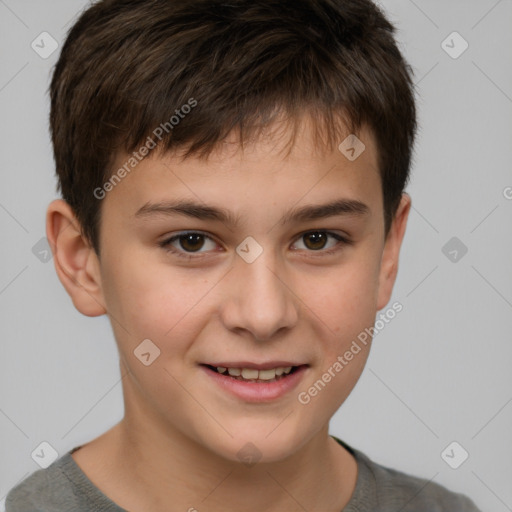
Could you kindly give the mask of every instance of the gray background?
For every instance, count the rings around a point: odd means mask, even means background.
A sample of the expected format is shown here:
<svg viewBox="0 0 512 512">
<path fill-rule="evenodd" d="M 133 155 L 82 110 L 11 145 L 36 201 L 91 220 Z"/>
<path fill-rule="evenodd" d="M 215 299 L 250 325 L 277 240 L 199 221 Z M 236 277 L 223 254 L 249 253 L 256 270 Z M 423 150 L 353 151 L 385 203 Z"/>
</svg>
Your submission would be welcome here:
<svg viewBox="0 0 512 512">
<path fill-rule="evenodd" d="M 391 304 L 398 299 L 405 309 L 375 337 L 373 349 L 362 377 L 350 397 L 333 418 L 330 431 L 369 455 L 374 461 L 429 479 L 470 496 L 483 511 L 512 511 L 512 321 L 512 30 L 512 2 L 508 0 L 455 1 L 389 0 L 380 3 L 397 26 L 399 42 L 416 75 L 420 128 L 411 183 L 407 190 L 414 201 L 401 255 L 401 264 Z M 0 104 L 2 119 L 0 136 L 1 154 L 0 228 L 2 234 L 0 276 L 0 321 L 2 338 L 0 360 L 0 504 L 12 486 L 39 468 L 30 455 L 45 440 L 60 454 L 103 433 L 124 416 L 117 350 L 107 317 L 89 318 L 79 314 L 57 278 L 51 259 L 44 263 L 44 248 L 36 245 L 45 235 L 45 209 L 56 194 L 53 162 L 47 126 L 49 78 L 60 48 L 44 60 L 30 46 L 43 30 L 51 34 L 60 45 L 70 25 L 87 3 L 79 0 L 54 1 L 0 0 Z M 469 453 L 469 458 L 457 469 L 450 468 L 440 454 L 454 440 Z M 440 44 L 455 30 L 470 44 L 457 59 L 448 55 Z M 441 250 L 452 237 L 456 237 L 457 262 Z M 460 39 L 447 38 L 452 54 L 462 48 Z M 460 455 L 459 448 L 449 454 L 454 462 Z M 462 243 L 469 251 L 461 258 Z"/>
</svg>

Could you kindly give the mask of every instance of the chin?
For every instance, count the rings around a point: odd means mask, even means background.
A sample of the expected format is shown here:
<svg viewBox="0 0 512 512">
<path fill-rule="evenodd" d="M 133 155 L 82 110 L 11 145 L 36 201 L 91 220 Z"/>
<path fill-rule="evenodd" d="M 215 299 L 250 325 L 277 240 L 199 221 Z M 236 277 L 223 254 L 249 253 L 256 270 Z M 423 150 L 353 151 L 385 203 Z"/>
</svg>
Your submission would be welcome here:
<svg viewBox="0 0 512 512">
<path fill-rule="evenodd" d="M 237 429 L 238 435 L 233 432 L 233 438 L 227 435 L 220 439 L 213 446 L 210 442 L 210 449 L 220 456 L 229 461 L 246 464 L 248 467 L 257 463 L 273 463 L 283 461 L 294 454 L 301 443 L 301 439 L 297 433 L 293 434 L 284 424 L 279 425 L 281 420 L 273 421 L 270 427 L 266 424 L 262 428 L 261 423 L 259 427 L 254 426 L 243 429 Z"/>
</svg>

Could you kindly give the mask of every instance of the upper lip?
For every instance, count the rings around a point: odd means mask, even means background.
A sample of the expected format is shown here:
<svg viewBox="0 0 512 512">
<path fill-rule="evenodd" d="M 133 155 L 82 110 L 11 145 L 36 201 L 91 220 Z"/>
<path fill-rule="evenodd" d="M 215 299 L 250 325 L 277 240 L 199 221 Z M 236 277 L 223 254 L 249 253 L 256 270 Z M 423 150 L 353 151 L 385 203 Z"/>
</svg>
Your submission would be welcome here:
<svg viewBox="0 0 512 512">
<path fill-rule="evenodd" d="M 257 363 L 245 361 L 224 362 L 210 363 L 203 363 L 214 367 L 237 368 L 245 368 L 250 369 L 265 370 L 282 367 L 286 368 L 287 367 L 301 366 L 305 364 L 301 363 L 297 363 L 288 361 L 284 361 L 270 361 L 262 363 Z"/>
</svg>

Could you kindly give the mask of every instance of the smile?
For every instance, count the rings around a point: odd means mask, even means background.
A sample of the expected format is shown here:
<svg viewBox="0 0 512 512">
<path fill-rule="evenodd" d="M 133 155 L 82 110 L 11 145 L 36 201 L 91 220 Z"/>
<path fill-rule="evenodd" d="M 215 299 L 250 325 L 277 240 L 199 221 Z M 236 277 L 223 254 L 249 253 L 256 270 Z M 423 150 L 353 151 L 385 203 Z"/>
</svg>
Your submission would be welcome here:
<svg viewBox="0 0 512 512">
<path fill-rule="evenodd" d="M 232 367 L 228 368 L 219 366 L 220 367 L 214 367 L 208 365 L 208 367 L 222 375 L 228 375 L 238 380 L 260 382 L 269 382 L 281 379 L 299 367 L 295 366 L 280 367 L 261 370 L 250 368 L 236 368 Z"/>
<path fill-rule="evenodd" d="M 239 366 L 221 366 L 206 364 L 199 365 L 218 387 L 221 390 L 246 402 L 269 402 L 285 396 L 297 386 L 309 369 L 308 364 L 269 367 L 265 368 L 248 368 L 246 363 Z"/>
</svg>

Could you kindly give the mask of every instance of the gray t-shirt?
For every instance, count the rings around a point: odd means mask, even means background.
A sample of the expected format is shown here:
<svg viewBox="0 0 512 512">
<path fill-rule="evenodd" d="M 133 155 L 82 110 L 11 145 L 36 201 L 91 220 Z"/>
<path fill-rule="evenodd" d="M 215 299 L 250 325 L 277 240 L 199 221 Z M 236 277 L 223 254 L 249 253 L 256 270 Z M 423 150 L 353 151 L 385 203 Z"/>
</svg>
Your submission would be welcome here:
<svg viewBox="0 0 512 512">
<path fill-rule="evenodd" d="M 452 492 L 438 484 L 382 466 L 373 462 L 365 455 L 334 436 L 332 437 L 354 455 L 358 465 L 358 474 L 355 490 L 349 502 L 342 512 L 480 512 L 469 498 L 461 494 Z M 75 447 L 51 464 L 48 468 L 37 470 L 9 491 L 5 503 L 7 512 L 128 512 L 117 505 L 99 490 L 88 478 L 70 455 L 79 447 Z"/>
</svg>

